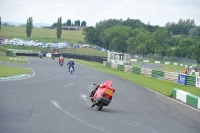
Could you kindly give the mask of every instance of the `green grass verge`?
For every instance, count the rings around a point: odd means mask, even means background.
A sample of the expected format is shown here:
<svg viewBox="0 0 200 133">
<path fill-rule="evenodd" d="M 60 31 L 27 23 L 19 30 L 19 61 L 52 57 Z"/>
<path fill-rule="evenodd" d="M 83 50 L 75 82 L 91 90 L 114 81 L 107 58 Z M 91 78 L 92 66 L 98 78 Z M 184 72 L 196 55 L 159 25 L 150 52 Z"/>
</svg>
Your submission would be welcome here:
<svg viewBox="0 0 200 133">
<path fill-rule="evenodd" d="M 0 61 L 6 62 L 15 63 L 28 64 L 28 61 L 24 59 L 26 59 L 27 58 L 22 57 L 12 56 L 0 56 Z M 19 59 L 23 59 L 24 60 L 17 60 Z"/>
<path fill-rule="evenodd" d="M 34 27 L 32 31 L 31 38 L 34 40 L 38 40 L 42 42 L 45 40 L 48 40 L 48 42 L 59 41 L 59 42 L 66 41 L 70 42 L 71 43 L 79 43 L 84 42 L 84 35 L 81 33 L 83 32 L 82 30 L 78 31 L 62 30 L 61 39 L 57 39 L 56 29 L 37 28 Z M 17 27 L 1 26 L 1 30 L 0 35 L 1 36 L 11 39 L 14 38 L 18 38 L 27 40 L 30 38 L 26 37 L 26 27 Z"/>
<path fill-rule="evenodd" d="M 4 44 L 3 47 L 5 49 L 10 49 L 23 50 L 27 50 L 27 52 L 31 52 L 30 51 L 34 53 L 38 53 L 40 51 L 44 52 L 48 52 L 51 51 L 50 48 L 40 48 L 36 46 L 22 46 L 12 45 Z M 19 52 L 18 50 L 17 52 Z"/>
<path fill-rule="evenodd" d="M 165 67 L 161 68 L 157 68 L 157 70 L 166 71 L 170 72 L 174 72 L 183 73 L 185 68 L 184 66 L 168 65 L 166 64 L 162 65 L 164 64 L 160 64 Z"/>
<path fill-rule="evenodd" d="M 18 67 L 6 66 L 0 65 L 0 69 L 1 73 L 0 71 L 0 77 L 7 77 L 20 74 L 31 74 L 32 72 L 30 69 Z"/>
<path fill-rule="evenodd" d="M 171 97 L 172 95 L 172 90 L 175 88 L 177 88 L 195 95 L 198 96 L 200 96 L 200 89 L 197 88 L 192 86 L 185 86 L 175 83 L 163 80 L 161 80 L 154 78 L 148 77 L 138 74 L 133 74 L 119 71 L 119 70 L 112 68 L 108 68 L 103 65 L 103 64 L 95 62 L 90 62 L 82 60 L 76 60 L 78 59 L 74 60 L 79 63 L 87 66 L 101 71 L 104 72 L 112 74 L 121 78 L 138 84 L 148 88 L 166 96 Z"/>
</svg>

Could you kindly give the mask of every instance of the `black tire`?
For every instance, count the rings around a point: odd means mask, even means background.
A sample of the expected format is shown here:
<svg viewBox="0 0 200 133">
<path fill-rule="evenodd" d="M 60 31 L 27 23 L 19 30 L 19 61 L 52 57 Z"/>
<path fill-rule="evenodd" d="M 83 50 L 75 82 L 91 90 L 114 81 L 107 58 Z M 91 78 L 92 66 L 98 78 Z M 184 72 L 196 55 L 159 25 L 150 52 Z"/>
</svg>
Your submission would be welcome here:
<svg viewBox="0 0 200 133">
<path fill-rule="evenodd" d="M 91 107 L 94 107 L 95 105 L 96 104 L 92 103 Z"/>
<path fill-rule="evenodd" d="M 73 71 L 74 70 L 70 70 L 71 76 L 73 72 Z"/>
<path fill-rule="evenodd" d="M 103 107 L 103 103 L 102 104 L 101 102 L 97 108 L 98 111 L 101 111 Z"/>
</svg>

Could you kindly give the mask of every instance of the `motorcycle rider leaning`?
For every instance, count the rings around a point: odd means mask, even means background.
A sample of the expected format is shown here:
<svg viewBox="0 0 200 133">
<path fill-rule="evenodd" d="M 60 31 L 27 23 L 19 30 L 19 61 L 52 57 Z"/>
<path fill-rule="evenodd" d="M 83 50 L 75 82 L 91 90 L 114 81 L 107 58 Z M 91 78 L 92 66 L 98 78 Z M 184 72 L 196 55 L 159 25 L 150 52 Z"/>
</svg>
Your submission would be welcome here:
<svg viewBox="0 0 200 133">
<path fill-rule="evenodd" d="M 59 59 L 59 63 L 62 61 L 64 64 L 64 59 L 62 55 L 60 55 Z"/>
<path fill-rule="evenodd" d="M 73 71 L 75 71 L 74 68 L 75 62 L 74 64 L 73 58 L 72 60 L 71 58 L 67 65 L 69 65 L 69 73 L 70 71 L 70 67 L 72 67 L 73 69 Z"/>
</svg>

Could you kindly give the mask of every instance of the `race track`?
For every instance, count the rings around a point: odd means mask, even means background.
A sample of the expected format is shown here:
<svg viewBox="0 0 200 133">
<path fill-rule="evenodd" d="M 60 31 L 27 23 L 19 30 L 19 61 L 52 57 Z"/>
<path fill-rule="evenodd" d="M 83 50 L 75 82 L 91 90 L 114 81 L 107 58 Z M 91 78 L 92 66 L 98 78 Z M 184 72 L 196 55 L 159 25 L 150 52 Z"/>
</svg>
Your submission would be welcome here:
<svg viewBox="0 0 200 133">
<path fill-rule="evenodd" d="M 66 60 L 63 67 L 59 67 L 57 59 L 53 60 L 50 58 L 28 58 L 29 64 L 25 65 L 20 65 L 9 63 L 4 63 L 4 65 L 15 65 L 30 68 L 34 71 L 35 75 L 29 78 L 23 80 L 5 81 L 0 81 L 0 133 L 200 133 L 200 112 L 185 105 L 158 94 L 138 85 L 109 74 L 94 70 L 76 63 L 75 64 L 75 72 L 72 76 L 68 71 Z M 91 102 L 88 96 L 94 88 L 93 83 L 99 84 L 109 79 L 113 81 L 113 87 L 117 90 L 114 94 L 113 99 L 110 105 L 102 109 L 102 111 L 98 111 L 94 108 L 91 108 Z"/>
</svg>

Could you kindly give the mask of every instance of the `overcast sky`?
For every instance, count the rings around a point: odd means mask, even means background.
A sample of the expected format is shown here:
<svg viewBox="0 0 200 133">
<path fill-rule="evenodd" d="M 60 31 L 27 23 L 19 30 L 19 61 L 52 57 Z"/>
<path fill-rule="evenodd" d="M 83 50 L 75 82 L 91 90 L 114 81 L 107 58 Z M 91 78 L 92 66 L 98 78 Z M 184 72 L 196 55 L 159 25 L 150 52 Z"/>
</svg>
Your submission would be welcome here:
<svg viewBox="0 0 200 133">
<path fill-rule="evenodd" d="M 97 22 L 110 19 L 121 19 L 126 20 L 127 18 L 134 19 L 140 19 L 143 23 L 148 24 L 149 21 L 151 25 L 155 25 L 164 26 L 168 22 L 178 22 L 180 18 L 185 19 L 194 19 L 196 25 L 200 27 L 200 0 L 0 0 L 0 11 L 1 21 L 6 22 L 16 22 L 25 23 L 29 17 L 33 17 L 33 23 L 41 23 L 52 24 L 57 21 L 58 17 L 62 17 L 62 21 L 63 23 L 70 19 L 73 23 L 75 20 L 86 21 L 87 26 L 94 26 Z"/>
</svg>

